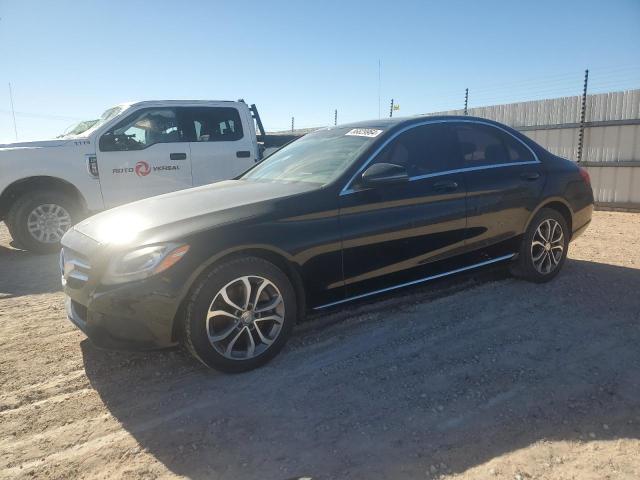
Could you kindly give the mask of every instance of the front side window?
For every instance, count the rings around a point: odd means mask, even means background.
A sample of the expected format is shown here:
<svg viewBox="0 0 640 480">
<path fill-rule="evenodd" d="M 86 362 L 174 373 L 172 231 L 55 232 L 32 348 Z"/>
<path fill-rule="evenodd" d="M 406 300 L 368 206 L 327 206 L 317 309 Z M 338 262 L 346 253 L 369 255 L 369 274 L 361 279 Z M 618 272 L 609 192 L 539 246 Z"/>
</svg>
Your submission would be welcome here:
<svg viewBox="0 0 640 480">
<path fill-rule="evenodd" d="M 241 179 L 251 181 L 302 182 L 324 185 L 336 179 L 349 168 L 352 164 L 383 131 L 378 129 L 326 128 L 306 135 L 275 152 L 254 168 L 248 171 Z"/>
<path fill-rule="evenodd" d="M 489 125 L 470 123 L 454 125 L 460 151 L 466 167 L 484 166 L 529 161 L 533 160 L 533 155 L 521 142 L 504 132 Z"/>
<path fill-rule="evenodd" d="M 184 109 L 185 125 L 185 131 L 193 142 L 207 142 L 230 141 L 240 140 L 243 136 L 242 125 L 238 109 L 229 107 L 203 107 L 201 108 L 188 108 Z"/>
<path fill-rule="evenodd" d="M 166 108 L 153 108 L 142 110 L 134 113 L 107 132 L 100 138 L 100 151 L 120 151 L 141 150 L 157 143 L 170 143 L 183 141 L 181 132 L 178 127 L 176 112 L 172 109 Z"/>
<path fill-rule="evenodd" d="M 456 157 L 454 149 L 454 138 L 450 127 L 444 123 L 435 123 L 415 127 L 399 135 L 394 139 L 378 154 L 373 163 L 388 163 L 403 166 L 410 177 L 425 175 L 451 170 L 459 167 L 456 162 Z"/>
</svg>

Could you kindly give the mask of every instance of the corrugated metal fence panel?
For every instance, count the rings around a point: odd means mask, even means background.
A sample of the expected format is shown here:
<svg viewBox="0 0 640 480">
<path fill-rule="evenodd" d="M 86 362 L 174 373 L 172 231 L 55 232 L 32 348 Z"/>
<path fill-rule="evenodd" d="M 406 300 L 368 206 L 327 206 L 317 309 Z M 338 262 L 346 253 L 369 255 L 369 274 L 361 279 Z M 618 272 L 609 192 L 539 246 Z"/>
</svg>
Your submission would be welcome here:
<svg viewBox="0 0 640 480">
<path fill-rule="evenodd" d="M 619 126 L 586 127 L 583 150 L 583 162 L 615 162 L 640 160 L 640 125 L 623 125 Z M 555 154 L 576 161 L 579 135 L 579 128 L 564 128 L 558 129 L 525 130 L 523 133 Z"/>
<path fill-rule="evenodd" d="M 533 101 L 491 106 L 468 108 L 469 115 L 490 119 L 516 127 L 543 125 L 553 125 L 567 123 L 576 123 L 580 121 L 581 97 L 567 97 L 555 99 Z M 427 115 L 463 115 L 464 109 L 436 112 Z"/>
<path fill-rule="evenodd" d="M 468 108 L 469 115 L 492 119 L 514 127 L 527 127 L 539 125 L 557 125 L 571 123 L 579 123 L 581 108 L 581 96 L 575 96 L 480 107 Z M 640 119 L 640 89 L 626 91 L 587 95 L 586 122 L 596 121 Z M 461 115 L 465 112 L 462 108 L 443 112 L 434 112 L 426 115 Z"/>
<path fill-rule="evenodd" d="M 630 90 L 622 92 L 614 92 L 587 96 L 587 100 L 586 121 L 592 121 L 620 120 L 631 119 L 636 119 L 640 118 L 640 90 Z"/>
<path fill-rule="evenodd" d="M 583 161 L 594 162 L 612 162 L 640 160 L 640 125 L 621 125 L 619 126 L 591 127 L 585 129 L 584 154 Z"/>
<path fill-rule="evenodd" d="M 589 166 L 587 168 L 591 177 L 594 196 L 597 203 L 612 204 L 618 204 L 628 206 L 640 206 L 640 173 L 640 167 L 631 167 L 623 166 L 609 167 Z"/>
<path fill-rule="evenodd" d="M 565 158 L 574 159 L 577 157 L 578 138 L 578 129 L 545 129 L 543 130 L 529 130 L 522 132 L 533 140 L 546 148 L 553 153 Z"/>
</svg>

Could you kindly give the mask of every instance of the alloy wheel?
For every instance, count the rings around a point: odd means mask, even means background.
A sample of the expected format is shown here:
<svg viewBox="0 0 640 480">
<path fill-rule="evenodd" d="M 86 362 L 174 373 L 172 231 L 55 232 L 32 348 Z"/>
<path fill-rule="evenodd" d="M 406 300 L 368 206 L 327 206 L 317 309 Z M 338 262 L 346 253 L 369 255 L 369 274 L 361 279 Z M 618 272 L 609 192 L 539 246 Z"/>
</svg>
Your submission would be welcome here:
<svg viewBox="0 0 640 480">
<path fill-rule="evenodd" d="M 253 358 L 265 352 L 273 343 L 280 333 L 284 321 L 285 309 L 282 295 L 276 285 L 266 278 L 258 276 L 243 276 L 228 283 L 218 291 L 209 307 L 206 318 L 206 328 L 209 341 L 215 350 L 227 358 L 234 360 L 245 360 Z"/>
<path fill-rule="evenodd" d="M 31 236 L 41 243 L 59 243 L 64 234 L 72 225 L 72 219 L 70 213 L 62 206 L 55 204 L 44 204 L 38 206 L 31 211 L 27 218 L 27 229 Z"/>
<path fill-rule="evenodd" d="M 534 234 L 531 245 L 531 260 L 536 270 L 541 274 L 546 275 L 554 271 L 558 266 L 562 258 L 565 246 L 564 243 L 564 236 L 562 226 L 555 219 L 545 219 L 539 225 Z"/>
</svg>

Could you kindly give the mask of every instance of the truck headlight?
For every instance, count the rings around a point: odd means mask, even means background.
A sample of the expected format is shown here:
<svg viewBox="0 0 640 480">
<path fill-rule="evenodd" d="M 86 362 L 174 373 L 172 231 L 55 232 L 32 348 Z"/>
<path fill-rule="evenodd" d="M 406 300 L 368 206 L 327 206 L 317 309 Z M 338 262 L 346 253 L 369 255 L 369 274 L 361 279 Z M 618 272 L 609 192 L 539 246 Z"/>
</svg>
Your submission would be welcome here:
<svg viewBox="0 0 640 480">
<path fill-rule="evenodd" d="M 110 261 L 101 283 L 110 285 L 128 282 L 143 279 L 162 272 L 166 270 L 182 259 L 189 249 L 189 245 L 166 244 L 139 248 L 116 256 Z"/>
</svg>

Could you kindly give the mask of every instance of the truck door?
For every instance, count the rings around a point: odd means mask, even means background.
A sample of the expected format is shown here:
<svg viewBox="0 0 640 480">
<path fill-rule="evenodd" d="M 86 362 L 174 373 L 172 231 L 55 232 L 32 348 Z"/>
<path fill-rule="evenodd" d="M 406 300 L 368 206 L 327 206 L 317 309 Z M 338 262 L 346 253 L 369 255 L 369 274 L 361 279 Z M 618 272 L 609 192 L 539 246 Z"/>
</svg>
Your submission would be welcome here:
<svg viewBox="0 0 640 480">
<path fill-rule="evenodd" d="M 257 159 L 255 135 L 249 127 L 244 129 L 240 110 L 231 106 L 207 106 L 203 107 L 185 107 L 180 110 L 185 123 L 185 133 L 189 136 L 194 186 L 202 185 L 233 178 L 251 167 Z"/>
<path fill-rule="evenodd" d="M 140 199 L 190 187 L 193 185 L 189 144 L 185 137 L 175 108 L 152 107 L 138 110 L 132 113 L 116 125 L 101 135 L 97 155 L 100 181 L 105 207 L 109 208 Z"/>
</svg>

